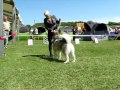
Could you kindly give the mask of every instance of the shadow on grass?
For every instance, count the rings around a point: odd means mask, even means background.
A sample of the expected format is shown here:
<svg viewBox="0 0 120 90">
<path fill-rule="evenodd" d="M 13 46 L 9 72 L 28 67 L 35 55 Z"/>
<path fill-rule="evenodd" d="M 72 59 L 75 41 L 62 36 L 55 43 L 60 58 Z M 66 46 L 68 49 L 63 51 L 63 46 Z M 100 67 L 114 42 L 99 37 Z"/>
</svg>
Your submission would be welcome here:
<svg viewBox="0 0 120 90">
<path fill-rule="evenodd" d="M 54 61 L 55 62 L 59 62 L 63 63 L 64 61 L 56 59 L 53 58 L 47 55 L 26 55 L 21 57 L 37 57 L 42 59 L 47 60 L 51 62 Z"/>
</svg>

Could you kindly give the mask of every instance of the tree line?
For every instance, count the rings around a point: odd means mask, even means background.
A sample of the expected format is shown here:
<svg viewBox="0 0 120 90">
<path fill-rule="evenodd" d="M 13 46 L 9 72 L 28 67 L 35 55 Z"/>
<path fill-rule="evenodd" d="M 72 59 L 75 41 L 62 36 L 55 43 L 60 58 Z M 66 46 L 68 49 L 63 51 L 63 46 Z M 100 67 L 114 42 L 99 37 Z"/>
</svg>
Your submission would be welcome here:
<svg viewBox="0 0 120 90">
<path fill-rule="evenodd" d="M 74 26 L 76 22 L 61 22 L 61 26 Z M 44 23 L 35 23 L 35 24 L 30 27 L 34 29 L 40 26 L 44 27 Z M 117 25 L 120 25 L 120 22 L 108 22 L 108 25 L 111 27 L 113 27 Z M 87 21 L 88 24 L 94 23 L 96 22 L 91 21 Z M 78 22 L 83 22 L 81 21 L 80 21 Z M 29 25 L 28 25 L 26 26 L 31 26 Z"/>
</svg>

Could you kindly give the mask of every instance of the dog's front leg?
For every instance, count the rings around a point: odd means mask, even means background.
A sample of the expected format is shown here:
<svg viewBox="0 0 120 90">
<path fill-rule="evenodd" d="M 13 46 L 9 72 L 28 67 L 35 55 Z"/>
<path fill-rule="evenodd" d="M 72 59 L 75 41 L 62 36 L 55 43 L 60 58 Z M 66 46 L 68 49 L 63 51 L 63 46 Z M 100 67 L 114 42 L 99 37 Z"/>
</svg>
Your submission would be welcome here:
<svg viewBox="0 0 120 90">
<path fill-rule="evenodd" d="M 72 62 L 75 62 L 76 58 L 74 51 L 72 54 L 73 60 Z"/>
<path fill-rule="evenodd" d="M 61 52 L 59 52 L 59 56 L 58 59 L 61 60 Z"/>
</svg>

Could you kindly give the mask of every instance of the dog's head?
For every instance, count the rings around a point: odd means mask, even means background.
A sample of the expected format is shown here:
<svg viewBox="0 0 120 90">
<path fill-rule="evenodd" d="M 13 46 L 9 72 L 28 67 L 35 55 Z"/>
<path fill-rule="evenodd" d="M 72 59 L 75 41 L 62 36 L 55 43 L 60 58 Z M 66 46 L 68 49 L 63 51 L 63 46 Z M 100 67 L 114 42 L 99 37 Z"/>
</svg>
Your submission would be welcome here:
<svg viewBox="0 0 120 90">
<path fill-rule="evenodd" d="M 60 31 L 54 31 L 53 33 L 52 42 L 55 43 L 56 41 L 59 42 L 57 41 L 61 42 L 66 43 L 65 39 L 63 38 Z"/>
<path fill-rule="evenodd" d="M 61 35 L 61 30 L 53 30 L 53 37 L 56 36 Z"/>
</svg>

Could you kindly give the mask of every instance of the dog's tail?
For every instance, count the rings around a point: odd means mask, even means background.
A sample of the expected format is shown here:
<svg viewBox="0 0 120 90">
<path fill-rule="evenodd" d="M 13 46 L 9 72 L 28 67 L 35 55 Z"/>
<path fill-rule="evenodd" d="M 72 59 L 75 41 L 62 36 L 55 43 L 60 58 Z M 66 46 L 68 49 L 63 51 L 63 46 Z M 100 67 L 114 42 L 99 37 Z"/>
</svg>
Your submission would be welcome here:
<svg viewBox="0 0 120 90">
<path fill-rule="evenodd" d="M 64 34 L 60 36 L 65 40 L 67 44 L 71 43 L 71 38 L 69 34 Z"/>
</svg>

